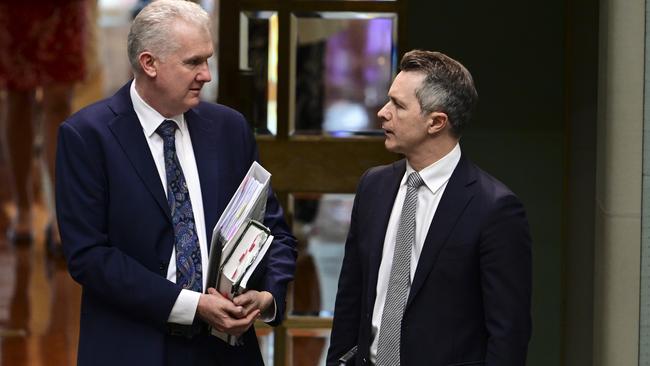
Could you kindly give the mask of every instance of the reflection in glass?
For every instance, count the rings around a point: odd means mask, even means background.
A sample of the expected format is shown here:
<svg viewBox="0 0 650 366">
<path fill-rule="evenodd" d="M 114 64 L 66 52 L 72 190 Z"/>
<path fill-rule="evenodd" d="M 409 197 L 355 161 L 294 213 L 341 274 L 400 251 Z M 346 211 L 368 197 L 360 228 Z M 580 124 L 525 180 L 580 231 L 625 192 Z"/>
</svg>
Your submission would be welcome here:
<svg viewBox="0 0 650 366">
<path fill-rule="evenodd" d="M 292 358 L 290 364 L 294 366 L 325 366 L 325 364 L 331 331 L 330 329 L 289 329 L 288 331 L 290 348 L 292 349 L 291 356 Z"/>
<path fill-rule="evenodd" d="M 278 18 L 277 13 L 268 11 L 252 11 L 240 13 L 240 38 L 239 71 L 240 83 L 239 108 L 251 124 L 256 134 L 277 134 L 277 75 L 278 53 Z"/>
<path fill-rule="evenodd" d="M 333 316 L 335 300 L 339 276 L 344 253 L 344 246 L 350 222 L 350 216 L 354 198 L 353 194 L 303 194 L 293 194 L 293 231 L 298 239 L 298 259 L 294 285 L 294 292 L 293 307 L 290 311 L 292 315 L 308 315 Z"/>
<path fill-rule="evenodd" d="M 320 12 L 307 14 L 293 15 L 293 25 L 296 32 L 295 51 L 295 109 L 294 128 L 296 134 L 330 134 L 336 136 L 343 136 L 381 133 L 379 120 L 376 114 L 384 103 L 395 67 L 396 49 L 396 15 L 387 13 Z"/>
</svg>

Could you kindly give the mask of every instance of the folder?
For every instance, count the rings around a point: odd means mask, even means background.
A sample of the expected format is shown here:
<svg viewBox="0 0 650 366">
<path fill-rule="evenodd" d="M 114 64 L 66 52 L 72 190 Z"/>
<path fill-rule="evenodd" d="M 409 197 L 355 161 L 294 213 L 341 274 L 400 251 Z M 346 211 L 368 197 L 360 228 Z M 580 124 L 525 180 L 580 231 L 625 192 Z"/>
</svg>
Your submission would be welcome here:
<svg viewBox="0 0 650 366">
<path fill-rule="evenodd" d="M 219 219 L 213 230 L 211 241 L 207 278 L 207 287 L 213 287 L 224 296 L 231 299 L 244 291 L 247 287 L 250 277 L 261 261 L 270 246 L 273 239 L 269 229 L 262 224 L 264 218 L 271 174 L 258 163 L 254 161 Z M 238 338 L 211 328 L 211 333 L 231 345 L 237 345 Z"/>
<path fill-rule="evenodd" d="M 243 292 L 246 288 L 250 277 L 258 265 L 268 249 L 273 239 L 273 235 L 271 235 L 269 229 L 259 222 L 254 220 L 247 220 L 246 224 L 242 226 L 240 232 L 235 235 L 235 242 L 230 245 L 228 253 L 222 253 L 223 260 L 218 274 L 217 289 L 223 296 L 231 299 Z"/>
</svg>

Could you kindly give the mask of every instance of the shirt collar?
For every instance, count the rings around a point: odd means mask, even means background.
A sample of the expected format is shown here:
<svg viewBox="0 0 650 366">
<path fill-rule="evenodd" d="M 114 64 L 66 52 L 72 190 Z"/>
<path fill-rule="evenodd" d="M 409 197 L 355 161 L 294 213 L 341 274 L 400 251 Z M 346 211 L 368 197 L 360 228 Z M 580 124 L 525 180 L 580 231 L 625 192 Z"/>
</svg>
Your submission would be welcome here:
<svg viewBox="0 0 650 366">
<path fill-rule="evenodd" d="M 179 128 L 178 129 L 182 134 L 185 129 L 185 120 L 183 114 L 177 115 L 167 119 L 158 112 L 142 99 L 135 88 L 136 80 L 131 83 L 130 94 L 133 105 L 133 107 L 145 133 L 145 135 L 149 138 L 154 134 L 156 130 L 164 120 L 172 120 L 176 122 Z"/>
<path fill-rule="evenodd" d="M 440 189 L 450 178 L 461 157 L 461 151 L 458 142 L 453 149 L 446 155 L 437 161 L 421 170 L 419 173 L 426 186 L 432 193 L 436 194 Z M 405 186 L 408 177 L 414 170 L 407 161 L 405 174 L 402 179 L 401 184 Z"/>
</svg>

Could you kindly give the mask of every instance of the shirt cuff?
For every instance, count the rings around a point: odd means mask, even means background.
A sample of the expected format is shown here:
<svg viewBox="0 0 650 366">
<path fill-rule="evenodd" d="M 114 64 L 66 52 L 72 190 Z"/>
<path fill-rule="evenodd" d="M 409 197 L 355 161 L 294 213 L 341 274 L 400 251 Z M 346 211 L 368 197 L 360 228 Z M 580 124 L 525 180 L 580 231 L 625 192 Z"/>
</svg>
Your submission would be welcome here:
<svg viewBox="0 0 650 366">
<path fill-rule="evenodd" d="M 277 308 L 275 299 L 273 297 L 273 301 L 272 305 L 267 308 L 261 315 L 260 320 L 267 323 L 271 322 L 276 319 Z"/>
<path fill-rule="evenodd" d="M 184 325 L 190 325 L 193 323 L 201 294 L 201 293 L 184 289 L 182 289 L 172 309 L 168 318 L 168 322 Z"/>
</svg>

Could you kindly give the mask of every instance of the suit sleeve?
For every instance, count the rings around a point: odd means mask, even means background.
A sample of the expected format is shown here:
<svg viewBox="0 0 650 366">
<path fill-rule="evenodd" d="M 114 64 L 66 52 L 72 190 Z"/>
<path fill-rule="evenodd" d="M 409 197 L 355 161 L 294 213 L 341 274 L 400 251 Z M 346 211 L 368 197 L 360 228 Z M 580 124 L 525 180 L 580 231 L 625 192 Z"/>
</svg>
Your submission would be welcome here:
<svg viewBox="0 0 650 366">
<path fill-rule="evenodd" d="M 361 199 L 361 189 L 358 187 L 352 211 L 350 226 L 345 246 L 345 252 L 338 284 L 338 289 L 336 297 L 335 308 L 330 344 L 327 356 L 327 366 L 338 366 L 338 359 L 351 349 L 358 344 L 359 329 L 361 320 L 362 296 L 362 276 L 358 245 L 358 240 L 360 229 L 358 225 L 359 206 Z M 362 187 L 366 173 L 360 180 L 359 187 Z"/>
<path fill-rule="evenodd" d="M 524 366 L 526 361 L 527 346 L 531 335 L 531 310 L 532 266 L 531 241 L 526 216 L 522 205 L 514 195 L 509 194 L 497 200 L 493 211 L 481 237 L 480 256 L 481 283 L 483 295 L 486 327 L 488 332 L 488 340 L 485 364 L 489 366 Z"/>
<path fill-rule="evenodd" d="M 71 124 L 63 123 L 59 130 L 56 163 L 56 192 L 57 212 L 64 251 L 71 276 L 83 286 L 84 292 L 89 292 L 107 306 L 119 309 L 126 313 L 160 327 L 165 326 L 171 309 L 181 289 L 158 274 L 153 272 L 109 243 L 107 209 L 109 192 L 101 155 L 97 149 L 92 149 L 85 138 Z"/>
<path fill-rule="evenodd" d="M 293 280 L 296 266 L 296 262 L 297 252 L 295 248 L 296 240 L 291 233 L 284 219 L 283 211 L 271 188 L 269 188 L 264 224 L 270 228 L 274 239 L 268 251 L 266 261 L 266 270 L 264 280 L 264 289 L 273 295 L 276 305 L 276 318 L 268 323 L 273 326 L 279 325 L 282 322 L 286 307 L 286 295 L 288 283 Z"/>
</svg>

